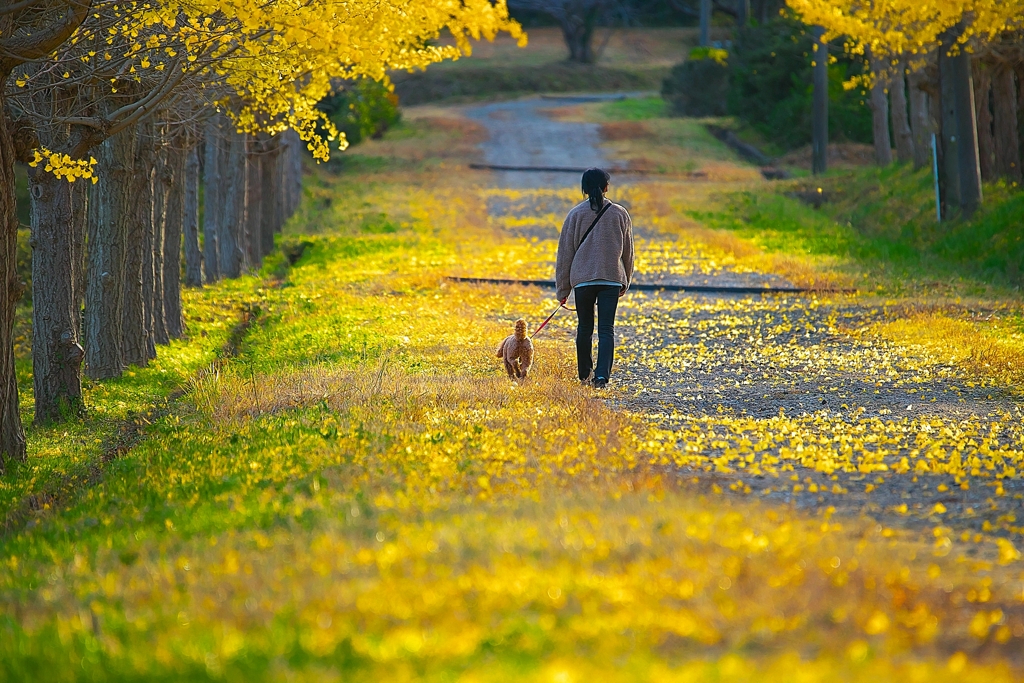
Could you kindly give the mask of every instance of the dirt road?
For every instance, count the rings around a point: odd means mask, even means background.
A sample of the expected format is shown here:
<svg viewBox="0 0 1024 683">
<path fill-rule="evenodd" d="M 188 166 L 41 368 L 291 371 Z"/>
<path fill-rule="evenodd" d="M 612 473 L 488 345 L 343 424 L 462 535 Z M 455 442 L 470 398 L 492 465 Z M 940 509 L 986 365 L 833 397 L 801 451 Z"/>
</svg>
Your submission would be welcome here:
<svg viewBox="0 0 1024 683">
<path fill-rule="evenodd" d="M 593 166 L 609 166 L 609 160 L 600 148 L 599 128 L 597 124 L 557 121 L 544 114 L 545 110 L 569 100 L 533 98 L 494 103 L 472 108 L 467 111 L 467 116 L 483 125 L 488 131 L 489 139 L 481 145 L 485 163 L 506 166 L 521 166 L 587 168 Z M 579 181 L 575 174 L 556 173 L 494 172 L 494 183 L 499 186 L 512 188 L 563 187 L 576 187 Z"/>
</svg>

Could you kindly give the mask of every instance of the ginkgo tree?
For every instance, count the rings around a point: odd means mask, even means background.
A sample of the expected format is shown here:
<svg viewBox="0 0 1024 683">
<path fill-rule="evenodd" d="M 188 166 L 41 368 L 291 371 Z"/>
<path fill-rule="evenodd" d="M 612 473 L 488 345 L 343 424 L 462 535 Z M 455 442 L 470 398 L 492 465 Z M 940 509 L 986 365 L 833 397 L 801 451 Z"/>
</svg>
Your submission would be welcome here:
<svg viewBox="0 0 1024 683">
<path fill-rule="evenodd" d="M 786 0 L 806 23 L 824 27 L 826 39 L 842 37 L 850 51 L 868 56 L 871 60 L 874 78 L 872 99 L 875 116 L 876 141 L 881 133 L 881 156 L 889 156 L 888 125 L 884 109 L 886 87 L 891 76 L 896 76 L 895 85 L 899 90 L 894 106 L 903 107 L 903 74 L 905 68 L 919 69 L 931 54 L 938 57 L 943 115 L 942 150 L 944 154 L 945 186 L 950 204 L 958 204 L 967 216 L 981 203 L 981 178 L 976 115 L 972 82 L 970 53 L 1005 32 L 1018 29 L 1024 24 L 1024 0 L 888 0 L 884 2 L 862 2 L 858 0 Z M 904 122 L 906 111 L 901 108 L 896 133 L 907 148 L 911 145 L 910 131 Z M 916 149 L 913 155 L 918 165 L 922 164 L 922 154 Z M 922 135 L 916 136 L 919 147 Z"/>
<path fill-rule="evenodd" d="M 13 263 L 17 225 L 14 210 L 13 172 L 15 142 L 12 130 L 18 130 L 20 156 L 65 185 L 109 173 L 127 179 L 135 153 L 135 126 L 184 99 L 223 111 L 240 132 L 274 134 L 293 128 L 302 137 L 315 157 L 326 160 L 335 130 L 316 107 L 336 79 L 371 78 L 385 81 L 390 70 L 423 68 L 432 63 L 470 53 L 470 39 L 493 38 L 500 30 L 526 40 L 501 0 L 269 0 L 176 0 L 126 3 L 103 0 L 25 0 L 0 10 L 0 95 L 13 104 L 0 119 L 0 199 L 3 214 L 4 247 L 0 263 L 0 422 L 3 426 L 0 460 L 24 457 L 25 443 L 19 415 L 13 364 L 13 322 L 19 291 Z M 86 327 L 108 336 L 89 340 L 96 345 L 112 343 L 121 301 L 106 281 L 123 266 L 128 202 L 126 183 L 100 181 L 111 193 L 98 192 L 96 239 L 89 244 L 108 260 L 89 270 L 87 307 L 109 312 L 109 319 L 95 318 Z M 62 340 L 50 353 L 59 354 L 79 344 L 80 332 L 75 325 L 72 275 L 51 267 L 33 287 L 38 294 L 56 292 L 67 300 L 58 307 L 64 314 L 46 332 Z M 50 393 L 50 401 L 80 392 L 80 369 L 57 355 L 50 359 L 66 385 Z M 72 241 L 67 232 L 54 231 L 45 248 L 54 251 L 53 263 L 71 262 Z M 70 215 L 50 216 L 53 225 L 73 225 Z M 452 45 L 433 45 L 444 30 L 455 39 Z M 72 201 L 55 203 L 59 211 L 71 212 Z M 114 353 L 111 367 L 120 362 Z"/>
<path fill-rule="evenodd" d="M 842 37 L 848 39 L 848 47 L 857 54 L 869 49 L 878 56 L 924 55 L 932 51 L 943 33 L 955 27 L 960 27 L 956 43 L 963 45 L 975 38 L 988 40 L 1002 32 L 1019 26 L 1024 16 L 1024 2 L 1017 0 L 890 0 L 884 2 L 861 2 L 857 0 L 787 0 L 787 4 L 807 23 L 824 27 L 827 39 Z"/>
</svg>

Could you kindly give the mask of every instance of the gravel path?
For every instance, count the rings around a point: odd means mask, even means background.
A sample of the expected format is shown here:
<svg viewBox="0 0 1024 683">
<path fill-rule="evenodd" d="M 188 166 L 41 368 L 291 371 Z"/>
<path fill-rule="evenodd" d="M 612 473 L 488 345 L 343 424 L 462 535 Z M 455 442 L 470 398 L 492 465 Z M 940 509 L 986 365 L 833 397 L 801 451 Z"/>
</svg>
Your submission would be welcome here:
<svg viewBox="0 0 1024 683">
<path fill-rule="evenodd" d="M 647 418 L 663 430 L 678 454 L 665 468 L 678 476 L 698 478 L 703 486 L 805 508 L 872 517 L 889 527 L 955 529 L 956 540 L 968 542 L 982 531 L 1018 538 L 1024 533 L 1024 488 L 1019 474 L 1024 470 L 1024 413 L 1005 388 L 970 379 L 922 350 L 885 343 L 865 331 L 872 325 L 895 319 L 896 312 L 849 297 L 719 296 L 637 292 L 623 299 L 617 321 L 618 353 L 609 401 Z M 468 112 L 492 133 L 483 150 L 488 163 L 572 166 L 606 164 L 594 125 L 549 120 L 542 113 L 547 101 L 533 99 L 482 106 Z M 495 187 L 538 191 L 488 197 L 493 216 L 513 217 L 518 234 L 540 240 L 558 239 L 550 217 L 564 213 L 573 201 L 550 193 L 578 180 L 565 174 L 494 173 Z M 668 269 L 637 273 L 637 281 L 763 285 L 787 283 L 773 274 L 708 270 L 698 247 Z M 644 228 L 644 216 L 634 216 L 637 237 L 653 249 L 669 239 Z M 952 463 L 960 463 L 971 475 L 958 478 L 946 473 Z M 555 328 L 566 339 L 573 322 L 566 316 Z"/>
</svg>

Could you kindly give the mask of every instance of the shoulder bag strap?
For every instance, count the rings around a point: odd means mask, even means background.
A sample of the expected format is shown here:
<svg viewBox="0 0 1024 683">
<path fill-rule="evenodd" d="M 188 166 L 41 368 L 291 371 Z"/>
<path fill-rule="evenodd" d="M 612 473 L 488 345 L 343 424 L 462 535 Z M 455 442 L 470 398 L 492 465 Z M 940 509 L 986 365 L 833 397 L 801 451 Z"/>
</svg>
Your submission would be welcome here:
<svg viewBox="0 0 1024 683">
<path fill-rule="evenodd" d="M 608 208 L 611 206 L 612 202 L 608 201 L 604 205 L 600 210 L 580 241 L 576 248 L 578 251 L 589 236 L 600 219 Z"/>
</svg>

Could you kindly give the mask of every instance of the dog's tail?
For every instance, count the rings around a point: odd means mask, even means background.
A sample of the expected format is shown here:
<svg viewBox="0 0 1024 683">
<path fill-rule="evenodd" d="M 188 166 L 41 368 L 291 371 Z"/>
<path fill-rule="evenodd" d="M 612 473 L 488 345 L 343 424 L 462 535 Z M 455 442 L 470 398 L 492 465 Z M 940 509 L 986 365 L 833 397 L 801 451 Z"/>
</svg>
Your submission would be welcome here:
<svg viewBox="0 0 1024 683">
<path fill-rule="evenodd" d="M 504 356 L 504 347 L 507 340 L 503 340 L 499 345 L 496 352 L 496 357 L 501 358 Z"/>
</svg>

